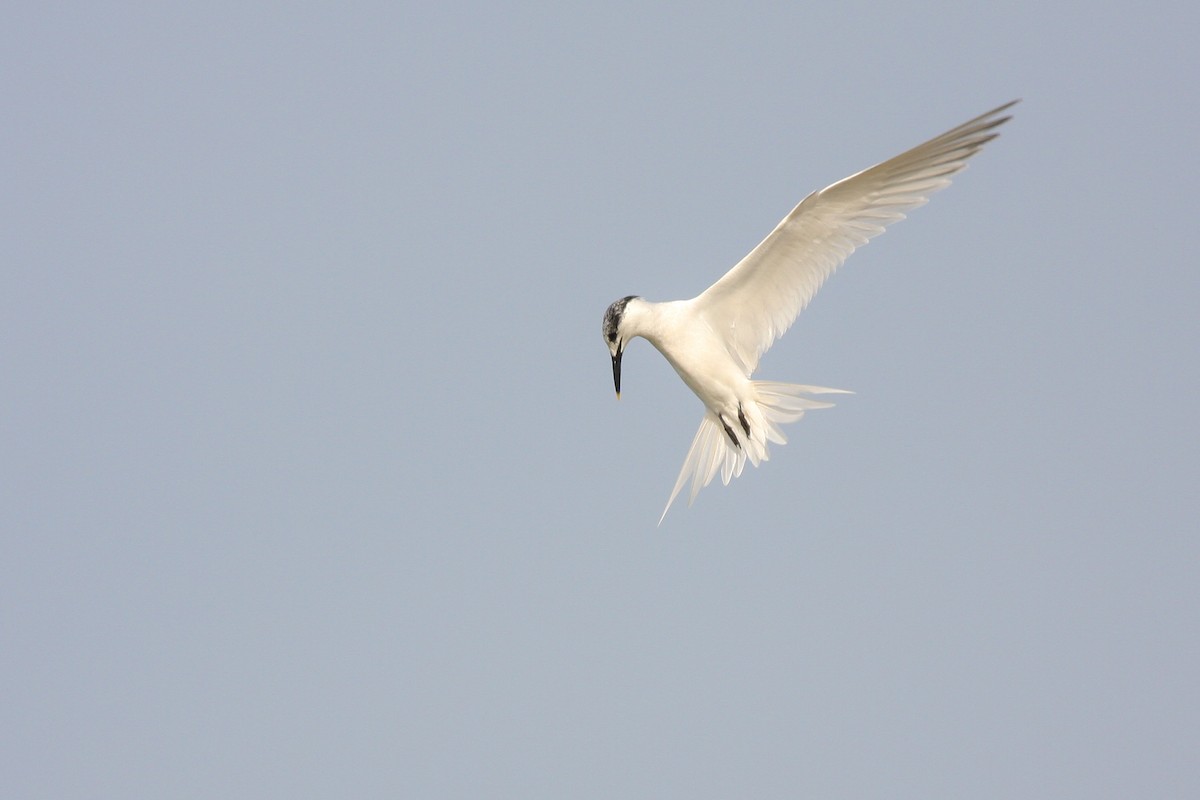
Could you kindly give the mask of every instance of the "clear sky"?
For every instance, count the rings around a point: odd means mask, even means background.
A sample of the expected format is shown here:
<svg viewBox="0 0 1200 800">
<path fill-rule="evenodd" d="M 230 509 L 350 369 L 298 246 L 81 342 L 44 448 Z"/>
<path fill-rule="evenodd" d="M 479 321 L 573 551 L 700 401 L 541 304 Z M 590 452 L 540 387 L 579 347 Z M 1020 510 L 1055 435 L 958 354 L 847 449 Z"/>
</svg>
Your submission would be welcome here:
<svg viewBox="0 0 1200 800">
<path fill-rule="evenodd" d="M 1155 798 L 1200 796 L 1200 472 L 1196 186 L 1200 185 L 1197 10 L 1184 2 L 1119 11 L 1089 3 L 588 3 L 214 4 L 9 4 L 0 16 L 0 778 L 0 796 L 16 798 Z M 599 326 L 607 304 L 632 292 L 656 301 L 694 296 L 735 263 L 803 196 L 1017 96 L 1016 116 L 948 190 L 852 257 L 762 363 L 760 377 L 856 391 L 793 426 L 769 463 L 657 520 L 701 416 L 701 405 L 648 343 L 628 348 L 619 404 Z"/>
</svg>

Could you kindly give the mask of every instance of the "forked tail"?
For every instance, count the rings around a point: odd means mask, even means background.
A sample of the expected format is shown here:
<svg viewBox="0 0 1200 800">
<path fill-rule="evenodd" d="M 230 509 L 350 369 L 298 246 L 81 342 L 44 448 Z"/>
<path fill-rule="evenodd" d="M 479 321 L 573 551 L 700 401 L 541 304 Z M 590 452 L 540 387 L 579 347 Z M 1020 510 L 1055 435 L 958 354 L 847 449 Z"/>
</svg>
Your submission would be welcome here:
<svg viewBox="0 0 1200 800">
<path fill-rule="evenodd" d="M 737 419 L 724 420 L 711 409 L 707 409 L 660 520 L 660 524 L 682 488 L 690 480 L 689 507 L 702 488 L 708 485 L 719 471 L 726 486 L 733 477 L 739 477 L 748 459 L 755 466 L 769 458 L 767 441 L 783 445 L 787 440 L 779 426 L 800 419 L 806 411 L 831 407 L 833 403 L 811 399 L 805 395 L 852 393 L 844 390 L 766 381 L 752 381 L 756 400 L 738 408 Z"/>
</svg>

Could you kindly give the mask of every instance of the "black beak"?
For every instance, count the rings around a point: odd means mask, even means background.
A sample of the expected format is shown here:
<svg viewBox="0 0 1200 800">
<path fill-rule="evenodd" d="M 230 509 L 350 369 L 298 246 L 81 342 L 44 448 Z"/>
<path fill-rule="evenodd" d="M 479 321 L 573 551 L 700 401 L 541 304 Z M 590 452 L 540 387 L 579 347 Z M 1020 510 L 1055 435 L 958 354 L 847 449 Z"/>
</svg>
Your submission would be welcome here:
<svg viewBox="0 0 1200 800">
<path fill-rule="evenodd" d="M 613 373 L 614 383 L 617 399 L 620 399 L 621 369 L 621 362 L 623 354 L 623 349 L 619 349 L 612 357 Z"/>
</svg>

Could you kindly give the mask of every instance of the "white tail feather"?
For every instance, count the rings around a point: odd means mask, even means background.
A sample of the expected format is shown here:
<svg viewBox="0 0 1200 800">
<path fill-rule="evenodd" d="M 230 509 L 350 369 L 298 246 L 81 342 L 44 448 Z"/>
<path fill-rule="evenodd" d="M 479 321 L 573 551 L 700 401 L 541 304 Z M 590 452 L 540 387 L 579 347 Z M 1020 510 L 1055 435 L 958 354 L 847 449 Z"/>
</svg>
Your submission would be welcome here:
<svg viewBox="0 0 1200 800">
<path fill-rule="evenodd" d="M 691 480 L 688 506 L 692 504 L 701 489 L 708 485 L 719 470 L 725 486 L 732 478 L 740 476 L 747 460 L 756 466 L 769 458 L 767 441 L 782 445 L 788 441 L 778 425 L 797 421 L 809 410 L 832 407 L 833 403 L 815 400 L 803 395 L 852 393 L 844 390 L 766 381 L 753 381 L 756 400 L 742 407 L 751 431 L 749 436 L 739 437 L 740 446 L 735 446 L 726 435 L 724 422 L 711 409 L 707 409 L 660 520 L 660 524 L 684 485 Z"/>
</svg>

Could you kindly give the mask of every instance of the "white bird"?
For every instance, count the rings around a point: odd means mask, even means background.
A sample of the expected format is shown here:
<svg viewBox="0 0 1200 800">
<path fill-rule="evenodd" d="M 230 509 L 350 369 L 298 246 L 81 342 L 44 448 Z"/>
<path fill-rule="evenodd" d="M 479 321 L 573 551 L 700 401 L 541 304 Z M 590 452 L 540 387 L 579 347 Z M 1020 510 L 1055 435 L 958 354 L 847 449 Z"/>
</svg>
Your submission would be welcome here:
<svg viewBox="0 0 1200 800">
<path fill-rule="evenodd" d="M 769 458 L 767 442 L 786 443 L 779 425 L 800 419 L 806 411 L 833 405 L 805 396 L 848 392 L 830 388 L 750 380 L 762 355 L 789 327 L 827 277 L 858 247 L 927 201 L 931 194 L 950 185 L 951 179 L 983 145 L 997 136 L 995 129 L 1011 117 L 1001 115 L 1018 101 L 1014 100 L 886 161 L 837 182 L 804 198 L 750 253 L 708 289 L 693 299 L 655 303 L 632 294 L 613 303 L 605 313 L 601 331 L 611 354 L 614 383 L 619 400 L 622 355 L 630 340 L 641 335 L 658 349 L 707 408 L 659 523 L 690 477 L 689 505 L 720 470 L 724 485 L 741 473 L 747 459 L 756 466 Z"/>
</svg>

